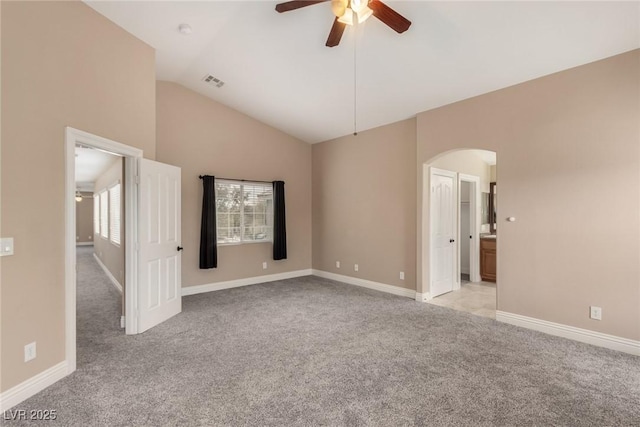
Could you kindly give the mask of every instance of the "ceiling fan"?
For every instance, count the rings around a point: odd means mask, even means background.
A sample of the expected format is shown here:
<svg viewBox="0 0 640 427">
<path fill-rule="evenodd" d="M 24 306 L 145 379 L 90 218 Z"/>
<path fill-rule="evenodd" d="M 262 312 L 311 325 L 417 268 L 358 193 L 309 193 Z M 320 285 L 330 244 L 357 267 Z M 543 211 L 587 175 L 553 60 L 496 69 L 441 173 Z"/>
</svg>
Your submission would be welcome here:
<svg viewBox="0 0 640 427">
<path fill-rule="evenodd" d="M 361 23 L 373 15 L 395 31 L 399 33 L 405 32 L 410 26 L 411 22 L 379 0 L 331 0 L 332 9 L 335 16 L 334 22 L 328 37 L 326 44 L 327 47 L 333 47 L 339 44 L 345 29 L 347 25 L 352 25 L 356 22 Z M 330 0 L 297 0 L 281 3 L 276 5 L 276 11 L 281 13 L 320 3 L 326 2 Z"/>
</svg>

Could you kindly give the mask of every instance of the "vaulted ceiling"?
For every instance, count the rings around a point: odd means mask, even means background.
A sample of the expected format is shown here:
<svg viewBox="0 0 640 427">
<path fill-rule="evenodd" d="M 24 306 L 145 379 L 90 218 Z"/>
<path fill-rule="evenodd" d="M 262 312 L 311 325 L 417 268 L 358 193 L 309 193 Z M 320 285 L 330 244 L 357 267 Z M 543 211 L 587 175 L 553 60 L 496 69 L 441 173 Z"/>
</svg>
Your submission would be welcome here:
<svg viewBox="0 0 640 427">
<path fill-rule="evenodd" d="M 88 5 L 156 49 L 157 79 L 174 81 L 307 142 L 315 143 L 351 133 L 354 129 L 354 52 L 357 96 L 356 121 L 360 131 L 411 117 L 420 112 L 627 51 L 640 47 L 640 3 L 603 1 L 525 2 L 462 2 L 384 1 L 414 23 L 408 31 L 399 35 L 373 17 L 357 27 L 348 27 L 339 46 L 330 49 L 324 45 L 333 20 L 330 4 L 324 3 L 281 14 L 275 13 L 273 1 L 139 1 L 127 2 L 87 1 Z M 220 88 L 204 83 L 201 78 L 209 74 L 225 82 Z M 180 34 L 178 25 L 188 23 L 194 31 L 189 35 Z"/>
</svg>

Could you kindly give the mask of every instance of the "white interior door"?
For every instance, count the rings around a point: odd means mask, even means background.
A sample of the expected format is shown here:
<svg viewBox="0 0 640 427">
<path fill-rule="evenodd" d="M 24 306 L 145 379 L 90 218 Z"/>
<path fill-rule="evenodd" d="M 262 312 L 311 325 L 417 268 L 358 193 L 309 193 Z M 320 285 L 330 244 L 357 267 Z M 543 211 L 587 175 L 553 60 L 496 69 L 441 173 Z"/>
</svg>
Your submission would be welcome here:
<svg viewBox="0 0 640 427">
<path fill-rule="evenodd" d="M 470 202 L 468 201 L 462 201 L 460 205 L 460 273 L 470 275 L 470 269 L 471 265 L 470 258 L 470 251 L 471 247 L 470 242 L 471 231 Z"/>
<path fill-rule="evenodd" d="M 481 218 L 480 217 L 481 208 L 480 187 L 480 178 L 476 176 L 458 173 L 458 191 L 461 202 L 461 206 L 459 215 L 460 221 L 460 231 L 458 240 L 460 248 L 460 272 L 469 274 L 471 282 L 478 282 L 481 280 L 479 274 L 479 234 Z M 468 200 L 468 219 L 465 216 L 467 213 L 462 204 L 462 200 Z M 468 199 L 464 197 L 463 192 L 464 186 L 468 187 Z M 465 271 L 465 258 L 468 259 L 468 271 Z M 463 246 L 468 244 L 468 254 Z"/>
<path fill-rule="evenodd" d="M 141 158 L 139 170 L 139 216 L 138 229 L 139 243 L 138 264 L 139 268 L 138 315 L 138 333 L 143 332 L 181 312 L 181 170 L 177 167 Z"/>
<path fill-rule="evenodd" d="M 452 291 L 456 282 L 457 247 L 455 239 L 457 232 L 457 178 L 455 172 L 431 168 L 430 178 L 431 190 L 430 204 L 431 222 L 431 281 L 430 292 L 433 297 Z"/>
</svg>

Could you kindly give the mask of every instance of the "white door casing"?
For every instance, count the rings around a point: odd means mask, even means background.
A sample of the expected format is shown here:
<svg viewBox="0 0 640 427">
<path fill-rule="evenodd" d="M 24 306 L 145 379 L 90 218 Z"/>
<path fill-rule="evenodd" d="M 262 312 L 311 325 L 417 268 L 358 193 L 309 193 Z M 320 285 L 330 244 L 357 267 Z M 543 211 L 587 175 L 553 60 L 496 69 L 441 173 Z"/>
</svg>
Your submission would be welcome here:
<svg viewBox="0 0 640 427">
<path fill-rule="evenodd" d="M 181 312 L 181 253 L 179 249 L 181 242 L 181 168 L 145 159 L 140 159 L 139 172 L 139 218 L 138 225 L 139 249 L 138 254 L 139 276 L 138 309 L 138 332 L 139 334 Z"/>
<path fill-rule="evenodd" d="M 466 182 L 470 184 L 469 223 L 470 230 L 468 234 L 458 233 L 458 240 L 462 245 L 462 239 L 469 239 L 469 266 L 470 282 L 481 282 L 479 264 L 480 260 L 479 253 L 479 236 L 481 219 L 480 215 L 481 209 L 480 178 L 477 176 L 458 173 L 458 188 L 461 189 L 461 182 Z M 462 222 L 462 211 L 459 218 Z"/>
<path fill-rule="evenodd" d="M 471 256 L 471 226 L 470 201 L 461 201 L 459 209 L 460 225 L 460 231 L 458 240 L 460 249 L 460 273 L 470 275 L 470 270 L 471 264 L 470 260 Z"/>
<path fill-rule="evenodd" d="M 137 236 L 137 190 L 134 179 L 129 179 L 135 177 L 138 160 L 142 158 L 143 154 L 142 150 L 77 129 L 65 127 L 65 188 L 66 192 L 65 203 L 65 341 L 65 359 L 67 366 L 67 374 L 74 372 L 76 368 L 76 244 L 75 213 L 76 209 L 75 194 L 76 187 L 75 180 L 75 146 L 79 144 L 123 156 L 125 160 L 124 188 L 125 198 L 124 219 L 125 275 L 124 283 L 126 298 L 125 316 L 127 320 L 126 333 L 131 334 L 136 333 L 136 327 L 134 314 L 136 310 L 134 294 L 138 288 L 137 261 L 134 251 L 130 249 L 135 247 Z"/>
<path fill-rule="evenodd" d="M 431 271 L 430 296 L 434 297 L 452 291 L 456 283 L 457 265 L 457 244 L 456 240 L 457 234 L 457 173 L 435 168 L 430 168 L 430 192 L 431 244 Z"/>
</svg>

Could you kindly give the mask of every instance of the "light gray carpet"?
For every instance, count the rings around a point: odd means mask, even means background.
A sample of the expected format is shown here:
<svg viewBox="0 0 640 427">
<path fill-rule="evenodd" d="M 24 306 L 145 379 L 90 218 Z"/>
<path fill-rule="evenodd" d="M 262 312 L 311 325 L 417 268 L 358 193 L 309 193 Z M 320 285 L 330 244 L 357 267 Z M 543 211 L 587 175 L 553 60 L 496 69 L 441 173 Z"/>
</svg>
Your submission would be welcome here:
<svg viewBox="0 0 640 427">
<path fill-rule="evenodd" d="M 288 280 L 186 297 L 182 314 L 139 336 L 125 336 L 118 326 L 119 297 L 86 250 L 80 251 L 78 296 L 78 371 L 14 409 L 57 409 L 58 420 L 45 425 L 85 426 L 244 425 L 368 425 L 391 426 L 399 425 L 602 426 L 640 426 L 640 358 L 521 329 L 476 316 L 314 277 Z"/>
</svg>

